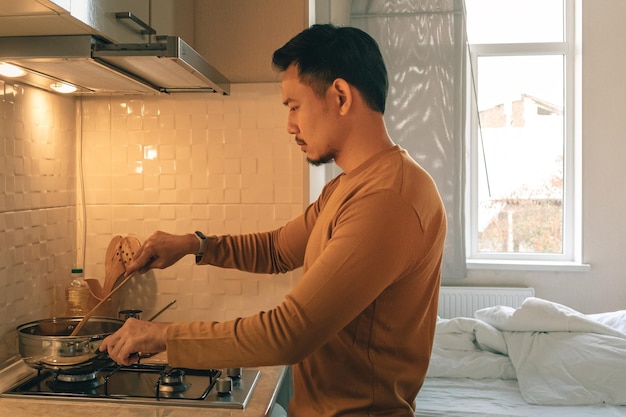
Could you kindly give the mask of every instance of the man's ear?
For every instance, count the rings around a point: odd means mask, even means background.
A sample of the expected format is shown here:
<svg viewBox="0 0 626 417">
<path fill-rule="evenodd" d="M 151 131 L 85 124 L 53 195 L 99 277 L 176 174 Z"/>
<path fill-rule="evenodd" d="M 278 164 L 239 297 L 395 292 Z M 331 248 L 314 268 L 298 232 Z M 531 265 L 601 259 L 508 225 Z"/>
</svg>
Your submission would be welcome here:
<svg viewBox="0 0 626 417">
<path fill-rule="evenodd" d="M 349 111 L 352 105 L 353 98 L 352 89 L 348 82 L 341 78 L 338 78 L 333 81 L 331 88 L 333 95 L 333 100 L 335 100 L 340 115 L 346 115 Z"/>
</svg>

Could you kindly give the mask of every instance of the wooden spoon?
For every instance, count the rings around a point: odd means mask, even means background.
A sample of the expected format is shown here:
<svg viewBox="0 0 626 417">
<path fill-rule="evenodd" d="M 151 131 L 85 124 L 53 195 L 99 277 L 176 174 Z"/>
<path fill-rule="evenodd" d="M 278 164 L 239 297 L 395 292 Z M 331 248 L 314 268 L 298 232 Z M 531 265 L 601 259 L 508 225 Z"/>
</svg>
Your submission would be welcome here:
<svg viewBox="0 0 626 417">
<path fill-rule="evenodd" d="M 135 253 L 141 245 L 138 239 L 131 237 L 122 238 L 120 254 L 121 263 L 124 268 L 123 272 L 112 282 L 116 283 L 118 279 L 122 278 L 125 273 L 125 265 L 132 262 Z M 103 294 L 103 299 L 93 308 L 86 314 L 74 329 L 70 335 L 71 336 L 76 336 L 82 329 L 88 321 L 95 313 L 100 306 L 106 302 L 109 298 L 129 281 L 135 274 L 135 272 L 125 278 L 107 294 Z"/>
</svg>

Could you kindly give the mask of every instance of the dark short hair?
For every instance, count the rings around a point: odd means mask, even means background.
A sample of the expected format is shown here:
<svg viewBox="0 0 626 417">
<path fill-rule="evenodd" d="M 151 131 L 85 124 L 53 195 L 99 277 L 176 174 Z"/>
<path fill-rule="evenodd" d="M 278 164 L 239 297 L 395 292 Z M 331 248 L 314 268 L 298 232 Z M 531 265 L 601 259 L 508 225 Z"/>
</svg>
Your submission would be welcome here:
<svg viewBox="0 0 626 417">
<path fill-rule="evenodd" d="M 280 71 L 284 71 L 292 64 L 297 64 L 300 81 L 312 87 L 317 95 L 322 96 L 335 79 L 342 78 L 359 90 L 369 108 L 384 114 L 388 85 L 388 80 L 386 67 L 377 43 L 371 36 L 359 29 L 352 27 L 339 27 L 329 24 L 316 24 L 304 30 L 274 52 L 272 62 L 274 67 Z"/>
</svg>

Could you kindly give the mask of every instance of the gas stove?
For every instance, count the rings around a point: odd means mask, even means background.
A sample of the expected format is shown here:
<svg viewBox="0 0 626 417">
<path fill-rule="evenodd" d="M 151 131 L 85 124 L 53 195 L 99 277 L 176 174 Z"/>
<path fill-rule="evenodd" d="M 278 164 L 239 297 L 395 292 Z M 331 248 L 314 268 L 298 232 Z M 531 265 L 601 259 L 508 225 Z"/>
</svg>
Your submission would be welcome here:
<svg viewBox="0 0 626 417">
<path fill-rule="evenodd" d="M 242 409 L 246 407 L 260 374 L 259 370 L 244 368 L 230 368 L 223 370 L 198 370 L 172 367 L 161 364 L 138 364 L 130 366 L 112 366 L 87 374 L 74 375 L 58 374 L 45 370 L 38 370 L 34 375 L 2 394 L 8 397 L 51 399 L 71 399 L 91 401 L 124 401 L 135 404 L 153 404 L 200 407 L 213 408 L 229 408 Z"/>
</svg>

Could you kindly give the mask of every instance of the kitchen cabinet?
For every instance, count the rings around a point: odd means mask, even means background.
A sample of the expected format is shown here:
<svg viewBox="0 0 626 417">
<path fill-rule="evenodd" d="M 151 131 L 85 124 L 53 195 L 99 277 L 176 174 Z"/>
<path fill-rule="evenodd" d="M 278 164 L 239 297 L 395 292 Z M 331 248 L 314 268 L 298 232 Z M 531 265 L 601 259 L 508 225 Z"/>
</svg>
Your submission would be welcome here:
<svg viewBox="0 0 626 417">
<path fill-rule="evenodd" d="M 73 18 L 92 28 L 103 37 L 115 43 L 130 43 L 145 42 L 149 40 L 148 34 L 142 32 L 145 28 L 141 27 L 138 23 L 129 19 L 120 19 L 116 18 L 116 12 L 128 12 L 137 19 L 149 26 L 150 12 L 150 0 L 109 0 L 105 1 L 89 0 L 50 0 L 50 2 L 60 7 Z"/>
<path fill-rule="evenodd" d="M 14 0 L 0 0 L 0 36 L 26 36 L 49 35 L 86 34 L 90 34 L 95 31 L 76 19 L 71 18 L 68 12 L 61 7 L 49 1 L 25 0 L 16 1 Z"/>
<path fill-rule="evenodd" d="M 146 29 L 133 20 L 126 18 L 116 18 L 116 12 L 127 12 L 155 30 L 157 35 L 173 35 L 180 36 L 192 46 L 193 30 L 193 0 L 51 0 L 0 0 L 0 36 L 76 35 L 91 34 L 115 43 L 145 43 L 155 40 L 142 31 Z"/>
<path fill-rule="evenodd" d="M 309 10 L 315 0 L 239 0 L 235 1 L 213 0 L 195 1 L 194 28 L 194 48 L 234 83 L 278 82 L 280 79 L 272 67 L 271 60 L 273 52 L 298 33 L 310 25 L 310 20 L 313 14 Z"/>
<path fill-rule="evenodd" d="M 195 51 L 185 39 L 186 33 L 193 33 L 194 0 L 123 0 L 96 1 L 92 0 L 25 0 L 25 6 L 1 9 L 7 0 L 0 0 L 0 20 L 18 18 L 24 23 L 23 29 L 19 33 L 8 31 L 0 38 L 0 56 L 6 61 L 32 71 L 27 77 L 17 80 L 44 89 L 50 89 L 50 78 L 67 82 L 77 87 L 77 94 L 98 93 L 121 93 L 128 94 L 141 93 L 198 91 L 227 93 L 230 89 L 228 79 Z M 44 30 L 35 36 L 34 23 L 40 15 L 55 22 L 62 21 L 67 25 L 58 24 L 59 31 L 52 35 Z M 120 12 L 127 17 L 138 15 L 138 19 L 146 15 L 157 24 L 146 25 L 142 20 L 119 19 Z M 134 81 L 133 77 L 155 87 L 150 88 Z M 121 73 L 113 73 L 108 69 L 120 69 Z M 142 33 L 145 29 L 152 33 Z M 39 77 L 33 73 L 46 75 Z"/>
<path fill-rule="evenodd" d="M 181 37 L 192 46 L 193 30 L 193 0 L 109 0 L 105 1 L 97 0 L 49 0 L 69 12 L 72 17 L 93 28 L 104 37 L 115 43 L 146 43 L 151 41 L 150 35 L 175 35 Z M 133 18 L 119 18 L 115 15 L 119 12 L 130 13 Z"/>
<path fill-rule="evenodd" d="M 187 42 L 191 47 L 195 49 L 194 34 L 194 0 L 150 0 L 150 25 L 157 30 L 157 35 L 165 35 L 178 36 Z"/>
<path fill-rule="evenodd" d="M 91 34 L 119 43 L 144 43 L 150 40 L 148 36 L 139 33 L 140 27 L 129 21 L 118 22 L 113 15 L 117 11 L 131 12 L 154 28 L 158 35 L 180 36 L 234 83 L 277 82 L 279 78 L 271 65 L 272 52 L 312 23 L 311 19 L 314 13 L 310 12 L 315 0 L 239 0 L 235 1 L 215 0 L 99 0 L 0 0 L 0 36 L 72 35 L 79 34 Z"/>
</svg>

